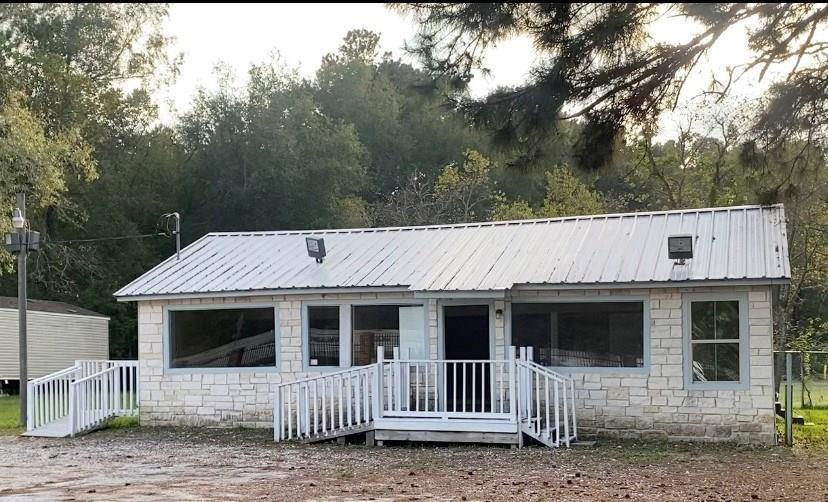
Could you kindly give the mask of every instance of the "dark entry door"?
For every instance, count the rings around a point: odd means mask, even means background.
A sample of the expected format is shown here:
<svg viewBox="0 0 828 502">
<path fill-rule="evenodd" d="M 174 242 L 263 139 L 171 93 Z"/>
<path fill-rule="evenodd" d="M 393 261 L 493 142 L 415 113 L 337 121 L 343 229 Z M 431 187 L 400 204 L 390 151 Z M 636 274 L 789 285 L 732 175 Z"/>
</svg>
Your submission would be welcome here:
<svg viewBox="0 0 828 502">
<path fill-rule="evenodd" d="M 444 325 L 445 355 L 446 360 L 490 360 L 490 330 L 488 305 L 464 305 L 460 306 L 444 306 Z M 481 412 L 490 409 L 489 400 L 491 369 L 480 363 L 468 362 L 449 364 L 447 368 L 447 403 L 449 412 L 474 411 Z"/>
</svg>

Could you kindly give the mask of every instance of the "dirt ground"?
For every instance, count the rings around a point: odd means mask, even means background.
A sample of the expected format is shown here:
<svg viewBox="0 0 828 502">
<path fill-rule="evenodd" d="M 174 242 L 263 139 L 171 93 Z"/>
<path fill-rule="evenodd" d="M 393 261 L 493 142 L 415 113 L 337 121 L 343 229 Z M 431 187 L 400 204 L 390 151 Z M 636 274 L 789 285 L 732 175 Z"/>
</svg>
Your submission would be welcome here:
<svg viewBox="0 0 828 502">
<path fill-rule="evenodd" d="M 828 451 L 821 449 L 755 449 L 710 445 L 614 443 L 604 442 L 593 448 L 554 451 L 538 447 L 515 449 L 497 447 L 416 445 L 367 448 L 363 446 L 273 444 L 268 431 L 129 428 L 102 431 L 75 439 L 42 439 L 0 436 L 0 500 L 97 500 L 205 500 L 615 500 L 828 500 Z"/>
</svg>

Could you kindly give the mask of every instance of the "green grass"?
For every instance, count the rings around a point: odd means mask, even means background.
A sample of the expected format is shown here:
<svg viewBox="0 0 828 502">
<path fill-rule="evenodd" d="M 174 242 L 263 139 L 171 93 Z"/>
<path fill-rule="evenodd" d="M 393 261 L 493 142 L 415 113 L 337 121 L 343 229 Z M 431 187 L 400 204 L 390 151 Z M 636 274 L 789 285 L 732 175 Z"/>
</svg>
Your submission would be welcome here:
<svg viewBox="0 0 828 502">
<path fill-rule="evenodd" d="M 106 427 L 109 428 L 120 429 L 125 428 L 138 427 L 139 423 L 138 417 L 115 417 L 109 421 Z"/>
<path fill-rule="evenodd" d="M 794 445 L 801 446 L 816 447 L 828 449 L 828 381 L 814 377 L 806 379 L 805 390 L 799 381 L 794 383 L 792 391 L 794 414 L 805 417 L 805 425 L 793 425 Z M 779 390 L 779 399 L 784 409 L 785 397 L 785 387 L 782 383 Z M 780 418 L 777 422 L 780 437 L 784 437 L 784 420 Z"/>
<path fill-rule="evenodd" d="M 806 409 L 794 408 L 794 414 L 803 416 L 805 419 L 805 425 L 793 425 L 794 443 L 797 446 L 823 448 L 828 449 L 828 409 Z M 784 420 L 779 419 L 777 422 L 780 435 L 784 438 Z"/>
<path fill-rule="evenodd" d="M 15 432 L 22 430 L 18 423 L 19 415 L 19 396 L 0 396 L 0 433 Z"/>
</svg>

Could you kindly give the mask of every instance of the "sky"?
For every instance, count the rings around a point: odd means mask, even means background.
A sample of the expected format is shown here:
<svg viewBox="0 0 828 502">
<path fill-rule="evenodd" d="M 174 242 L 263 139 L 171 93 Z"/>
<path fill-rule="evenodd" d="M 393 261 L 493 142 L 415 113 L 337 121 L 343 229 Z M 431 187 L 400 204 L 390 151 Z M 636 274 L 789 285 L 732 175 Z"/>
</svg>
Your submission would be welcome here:
<svg viewBox="0 0 828 502">
<path fill-rule="evenodd" d="M 381 48 L 405 59 L 404 44 L 415 36 L 416 26 L 413 20 L 380 4 L 172 4 L 164 30 L 176 39 L 169 50 L 174 54 L 181 53 L 184 57 L 179 76 L 175 84 L 156 93 L 155 98 L 160 106 L 162 122 L 171 123 L 177 113 L 186 112 L 198 88 L 213 89 L 215 84 L 214 68 L 220 62 L 229 65 L 237 76 L 239 85 L 243 85 L 249 64 L 267 61 L 276 51 L 289 67 L 296 68 L 302 76 L 312 77 L 324 55 L 336 51 L 346 33 L 351 29 L 364 28 L 381 34 Z M 536 59 L 530 40 L 522 37 L 502 42 L 487 54 L 486 66 L 491 70 L 491 76 L 474 78 L 470 87 L 473 95 L 482 96 L 499 85 L 515 85 L 525 81 L 532 64 Z M 700 61 L 699 68 L 686 84 L 684 94 L 687 101 L 698 95 L 708 84 L 713 73 L 720 73 L 729 65 L 743 62 L 750 55 L 745 46 L 745 32 L 736 30 L 726 33 L 714 51 Z M 655 23 L 652 38 L 658 41 L 680 42 L 692 36 L 696 27 L 668 13 Z M 773 80 L 772 75 L 760 84 L 742 82 L 735 86 L 737 98 L 750 100 L 758 97 Z M 665 114 L 661 121 L 661 135 L 673 135 L 685 117 L 681 105 L 678 112 Z"/>
</svg>

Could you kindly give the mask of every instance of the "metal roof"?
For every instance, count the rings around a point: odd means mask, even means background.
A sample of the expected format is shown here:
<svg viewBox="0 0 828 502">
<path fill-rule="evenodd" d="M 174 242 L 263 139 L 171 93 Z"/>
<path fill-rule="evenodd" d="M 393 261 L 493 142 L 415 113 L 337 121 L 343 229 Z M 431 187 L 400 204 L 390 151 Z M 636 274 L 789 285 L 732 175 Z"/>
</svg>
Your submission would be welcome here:
<svg viewBox="0 0 828 502">
<path fill-rule="evenodd" d="M 300 231 L 210 233 L 183 249 L 179 261 L 174 255 L 114 294 L 120 298 L 216 293 L 351 288 L 402 288 L 416 292 L 501 291 L 524 285 L 555 285 L 560 286 L 622 284 L 638 285 L 653 283 L 726 280 L 755 280 L 768 283 L 790 278 L 783 205 L 772 205 L 570 217 L 565 218 L 411 227 Z M 668 258 L 666 237 L 677 234 L 693 235 L 694 257 L 682 265 Z M 307 255 L 305 236 L 324 237 L 328 255 L 321 265 Z"/>
</svg>

